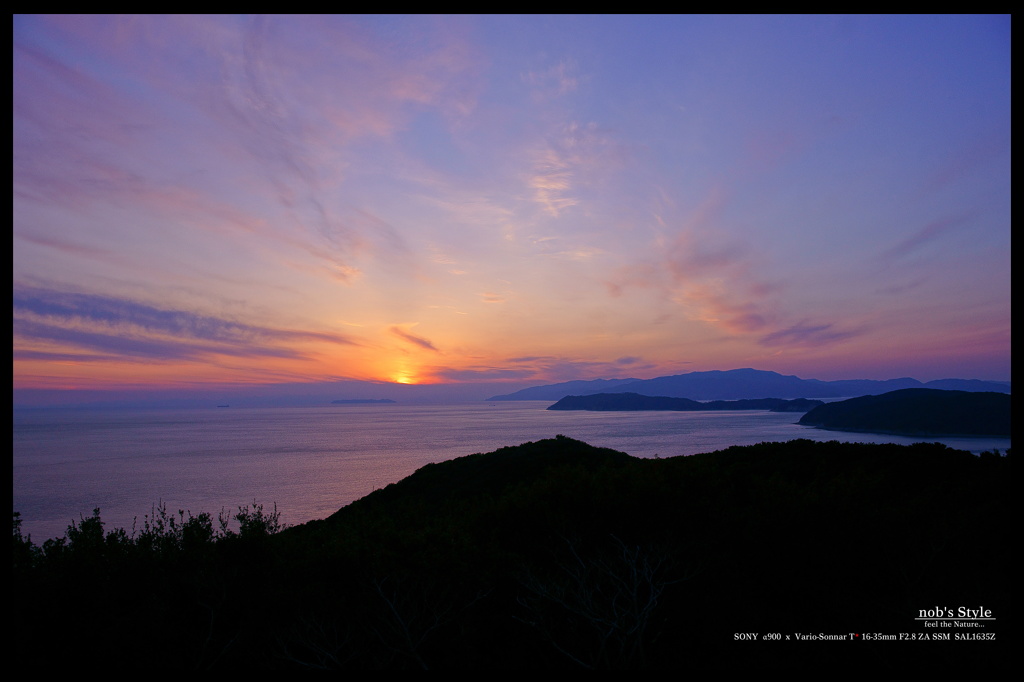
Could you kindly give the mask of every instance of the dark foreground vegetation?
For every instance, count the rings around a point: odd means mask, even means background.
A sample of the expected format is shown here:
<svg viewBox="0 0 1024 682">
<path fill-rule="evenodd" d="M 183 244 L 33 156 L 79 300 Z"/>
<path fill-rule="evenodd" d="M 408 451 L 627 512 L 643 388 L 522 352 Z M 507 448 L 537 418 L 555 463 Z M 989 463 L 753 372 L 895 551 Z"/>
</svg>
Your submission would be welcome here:
<svg viewBox="0 0 1024 682">
<path fill-rule="evenodd" d="M 284 530 L 261 506 L 240 509 L 233 521 L 156 509 L 137 532 L 104 529 L 99 512 L 71 526 L 64 538 L 37 545 L 22 536 L 14 515 L 13 650 L 20 659 L 48 669 L 158 671 L 333 669 L 537 670 L 602 669 L 718 670 L 740 668 L 927 668 L 965 665 L 987 669 L 1008 664 L 1011 547 L 1010 456 L 976 456 L 935 444 L 900 446 L 810 442 L 769 443 L 688 457 L 646 460 L 561 437 L 431 465 L 320 520 Z M 917 618 L 922 610 L 988 608 L 997 619 L 971 629 L 927 626 Z M 955 640 L 954 634 L 995 633 L 996 639 Z M 845 636 L 847 641 L 797 639 L 797 634 Z M 950 640 L 920 639 L 922 634 L 947 634 Z"/>
</svg>

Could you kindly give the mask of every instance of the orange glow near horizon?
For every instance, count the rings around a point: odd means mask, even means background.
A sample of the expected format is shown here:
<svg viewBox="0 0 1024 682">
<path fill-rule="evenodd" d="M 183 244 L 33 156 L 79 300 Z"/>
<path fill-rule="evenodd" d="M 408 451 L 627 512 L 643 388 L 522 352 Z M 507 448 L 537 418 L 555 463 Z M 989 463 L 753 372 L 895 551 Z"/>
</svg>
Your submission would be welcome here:
<svg viewBox="0 0 1024 682">
<path fill-rule="evenodd" d="M 408 357 L 404 357 L 397 363 L 398 367 L 390 373 L 387 380 L 395 383 L 411 385 L 423 383 L 422 378 L 415 365 Z"/>
<path fill-rule="evenodd" d="M 527 357 L 523 351 L 529 344 L 509 339 L 506 347 L 492 341 L 489 354 L 478 347 L 458 348 L 437 328 L 426 332 L 441 351 L 396 348 L 387 337 L 366 337 L 365 345 L 341 349 L 324 345 L 300 348 L 292 358 L 261 359 L 258 366 L 224 354 L 207 362 L 197 359 L 134 362 L 117 359 L 48 361 L 32 358 L 15 359 L 13 389 L 101 390 L 197 388 L 201 387 L 316 383 L 336 381 L 358 381 L 412 385 L 437 385 L 487 382 L 491 383 L 529 381 L 538 385 L 569 380 L 624 377 L 649 378 L 695 371 L 724 370 L 746 367 L 826 380 L 841 378 L 892 378 L 901 374 L 924 380 L 947 377 L 929 371 L 929 365 L 957 365 L 960 369 L 948 373 L 999 380 L 974 369 L 984 367 L 988 355 L 997 355 L 998 348 L 964 356 L 916 344 L 921 353 L 917 363 L 878 357 L 870 345 L 851 339 L 840 364 L 825 350 L 809 348 L 780 350 L 743 347 L 740 337 L 707 351 L 706 361 L 680 364 L 658 353 L 658 348 L 637 345 L 645 363 L 623 363 L 613 359 L 627 357 L 623 348 L 605 354 L 593 349 L 587 356 L 564 359 L 555 348 L 543 348 L 547 353 Z M 722 352 L 728 345 L 733 354 Z"/>
</svg>

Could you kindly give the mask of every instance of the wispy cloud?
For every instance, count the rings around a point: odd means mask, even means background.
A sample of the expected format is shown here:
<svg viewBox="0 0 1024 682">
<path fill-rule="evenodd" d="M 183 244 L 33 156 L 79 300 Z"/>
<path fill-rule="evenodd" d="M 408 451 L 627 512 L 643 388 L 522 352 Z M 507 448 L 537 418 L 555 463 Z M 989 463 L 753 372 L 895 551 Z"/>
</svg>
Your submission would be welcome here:
<svg viewBox="0 0 1024 682">
<path fill-rule="evenodd" d="M 532 190 L 535 201 L 542 206 L 549 215 L 556 217 L 567 209 L 577 204 L 579 200 L 569 195 L 573 175 L 572 165 L 555 150 L 551 149 L 545 149 L 537 153 L 534 162 L 533 174 L 528 181 L 528 185 Z"/>
<path fill-rule="evenodd" d="M 616 298 L 623 296 L 627 289 L 635 287 L 645 289 L 652 288 L 667 292 L 669 290 L 665 269 L 654 263 L 649 262 L 636 261 L 616 268 L 603 283 L 611 297 Z"/>
<path fill-rule="evenodd" d="M 13 296 L 15 350 L 32 351 L 18 346 L 25 343 L 44 342 L 75 349 L 120 356 L 123 361 L 133 358 L 176 360 L 221 355 L 248 357 L 300 358 L 306 355 L 291 344 L 324 343 L 339 345 L 359 345 L 354 341 L 338 334 L 257 326 L 184 310 L 161 308 L 122 298 L 36 288 L 18 287 Z"/>
<path fill-rule="evenodd" d="M 719 327 L 732 334 L 747 334 L 760 331 L 772 324 L 775 317 L 770 300 L 774 288 L 756 278 L 757 258 L 755 253 L 724 227 L 724 216 L 728 203 L 726 190 L 715 185 L 698 205 L 679 221 L 674 235 L 668 242 L 664 266 L 669 276 L 672 300 L 686 309 L 691 318 Z M 641 282 L 651 280 L 651 273 L 636 272 L 632 275 Z M 671 232 L 670 224 L 665 227 Z"/>
<path fill-rule="evenodd" d="M 22 232 L 14 237 L 36 245 L 50 248 L 63 253 L 86 258 L 114 262 L 124 262 L 124 258 L 117 256 L 111 249 L 104 249 L 59 238 L 47 236 L 38 236 Z"/>
<path fill-rule="evenodd" d="M 388 331 L 392 334 L 408 342 L 425 349 L 435 352 L 441 352 L 433 343 L 427 339 L 413 334 L 405 330 L 398 326 L 391 326 Z"/>
<path fill-rule="evenodd" d="M 534 153 L 532 159 L 532 168 L 528 181 L 534 200 L 549 216 L 558 217 L 569 209 L 582 203 L 585 192 L 603 186 L 605 182 L 624 166 L 623 158 L 624 153 L 610 135 L 594 122 L 583 124 L 574 120 L 559 126 Z"/>
<path fill-rule="evenodd" d="M 934 220 L 928 223 L 884 252 L 882 257 L 889 261 L 898 260 L 915 252 L 949 232 L 965 224 L 972 218 L 972 214 L 958 214 Z"/>
<path fill-rule="evenodd" d="M 361 28 L 356 18 L 245 18 L 183 16 L 158 19 L 117 17 L 73 20 L 59 17 L 34 19 L 62 32 L 72 49 L 97 52 L 122 70 L 111 83 L 107 71 L 69 66 L 45 48 L 16 39 L 16 82 L 24 82 L 18 99 L 14 192 L 17 196 L 50 206 L 129 209 L 148 216 L 162 216 L 203 229 L 241 230 L 297 248 L 323 263 L 323 271 L 332 279 L 351 283 L 360 269 L 354 259 L 370 250 L 384 264 L 408 259 L 402 237 L 387 223 L 341 201 L 349 145 L 363 138 L 390 138 L 413 113 L 408 107 L 428 105 L 465 115 L 471 108 L 472 88 L 466 88 L 463 76 L 473 80 L 477 62 L 453 27 L 439 22 L 435 28 L 446 36 L 430 54 L 396 54 Z M 284 258 L 281 263 L 309 271 L 309 265 Z M 319 61 L 311 60 L 313 45 L 321 46 Z M 131 82 L 133 96 L 114 83 Z M 161 60 L 150 61 L 152 51 L 164 51 Z M 188 126 L 177 125 L 174 116 L 187 118 Z"/>
<path fill-rule="evenodd" d="M 770 347 L 784 346 L 789 347 L 820 347 L 829 346 L 863 334 L 863 330 L 844 330 L 835 329 L 832 323 L 814 325 L 802 322 L 793 326 L 766 334 L 758 339 L 758 343 L 763 346 Z"/>
<path fill-rule="evenodd" d="M 578 87 L 580 79 L 578 71 L 578 65 L 574 60 L 566 59 L 545 68 L 526 72 L 523 76 L 523 81 L 531 88 L 533 99 L 542 101 L 563 96 L 575 91 Z"/>
<path fill-rule="evenodd" d="M 962 148 L 953 153 L 947 162 L 925 177 L 920 189 L 912 198 L 931 201 L 934 194 L 944 192 L 961 180 L 989 164 L 1002 160 L 1009 168 L 1011 149 L 1010 128 L 998 128 L 986 131 L 982 136 L 970 141 Z"/>
<path fill-rule="evenodd" d="M 434 367 L 426 368 L 425 373 L 430 376 L 448 382 L 467 382 L 490 381 L 522 380 L 532 378 L 534 374 L 533 370 L 488 366 L 473 366 L 466 368 Z"/>
<path fill-rule="evenodd" d="M 676 301 L 690 309 L 692 318 L 718 326 L 733 334 L 743 334 L 760 331 L 770 324 L 770 319 L 754 301 L 735 301 L 733 292 L 725 292 L 718 286 L 703 284 L 692 284 L 684 287 L 676 297 Z"/>
<path fill-rule="evenodd" d="M 170 362 L 178 360 L 197 360 L 220 354 L 251 358 L 260 357 L 295 358 L 304 357 L 301 353 L 287 347 L 274 347 L 238 341 L 215 343 L 204 343 L 202 339 L 191 337 L 161 339 L 155 336 L 140 334 L 126 325 L 121 325 L 118 329 L 105 332 L 37 322 L 20 318 L 14 318 L 13 331 L 16 338 L 37 341 L 55 342 L 61 345 L 119 356 L 121 361 L 140 360 Z"/>
</svg>

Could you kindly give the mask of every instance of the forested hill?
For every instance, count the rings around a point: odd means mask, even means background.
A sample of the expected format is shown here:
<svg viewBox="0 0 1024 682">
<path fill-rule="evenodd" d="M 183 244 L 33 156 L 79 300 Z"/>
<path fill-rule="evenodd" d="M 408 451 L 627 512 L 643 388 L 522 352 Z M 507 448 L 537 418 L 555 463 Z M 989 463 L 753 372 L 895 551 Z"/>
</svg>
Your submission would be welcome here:
<svg viewBox="0 0 1024 682">
<path fill-rule="evenodd" d="M 806 412 L 816 406 L 822 405 L 824 401 L 801 399 L 788 400 L 776 398 L 769 398 L 725 401 L 721 400 L 701 402 L 688 399 L 659 396 L 649 396 L 627 392 L 625 393 L 603 393 L 579 396 L 566 396 L 547 408 L 549 410 L 629 411 L 709 411 L 732 410 L 765 410 L 777 412 Z"/>
<path fill-rule="evenodd" d="M 1002 393 L 953 391 L 933 389 L 905 389 L 878 395 L 864 396 L 818 406 L 803 416 L 797 423 L 829 429 L 883 433 L 914 436 L 988 436 L 1009 437 L 1011 432 L 1011 395 Z"/>
<path fill-rule="evenodd" d="M 687 457 L 639 459 L 562 436 L 434 464 L 343 509 L 326 520 L 288 531 L 304 546 L 331 547 L 343 563 L 385 577 L 383 585 L 417 628 L 438 618 L 445 622 L 420 647 L 432 667 L 523 670 L 620 669 L 702 670 L 856 666 L 866 664 L 861 642 L 745 642 L 734 639 L 738 632 L 843 633 L 866 631 L 927 633 L 913 604 L 975 600 L 1004 614 L 1009 598 L 1009 549 L 999 537 L 1011 524 L 1006 507 L 1013 495 L 1008 458 L 978 457 L 934 443 L 909 446 L 800 441 L 764 444 Z M 927 642 L 929 649 L 895 646 L 870 648 L 870 665 L 897 668 L 967 665 L 995 668 L 1008 663 L 1008 645 L 963 647 L 964 642 Z M 973 555 L 972 562 L 934 562 L 935 546 Z M 357 661 L 381 648 L 371 640 Z M 952 516 L 940 512 L 954 507 L 965 511 Z"/>
</svg>

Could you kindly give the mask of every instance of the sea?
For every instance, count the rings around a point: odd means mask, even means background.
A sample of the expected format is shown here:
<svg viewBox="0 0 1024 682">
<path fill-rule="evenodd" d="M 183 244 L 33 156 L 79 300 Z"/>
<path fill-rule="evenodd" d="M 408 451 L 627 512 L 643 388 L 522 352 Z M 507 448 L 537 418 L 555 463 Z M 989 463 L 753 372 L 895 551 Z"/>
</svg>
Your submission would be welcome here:
<svg viewBox="0 0 1024 682">
<path fill-rule="evenodd" d="M 122 528 L 131 534 L 161 504 L 172 514 L 235 512 L 241 506 L 263 505 L 264 511 L 278 510 L 282 522 L 292 525 L 326 517 L 351 502 L 403 478 L 427 464 L 561 435 L 644 458 L 683 456 L 770 441 L 808 440 L 907 444 L 925 440 L 976 453 L 1010 448 L 1010 438 L 915 438 L 822 430 L 796 424 L 800 414 L 756 411 L 678 412 L 599 412 L 546 410 L 551 401 L 480 402 L 438 405 L 386 404 L 351 404 L 308 407 L 101 410 L 79 409 L 15 409 L 13 420 L 13 510 L 20 513 L 23 531 L 37 544 L 63 535 L 72 521 L 79 522 L 98 507 L 106 529 Z"/>
</svg>

